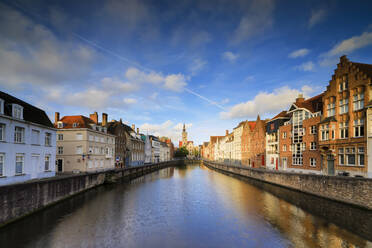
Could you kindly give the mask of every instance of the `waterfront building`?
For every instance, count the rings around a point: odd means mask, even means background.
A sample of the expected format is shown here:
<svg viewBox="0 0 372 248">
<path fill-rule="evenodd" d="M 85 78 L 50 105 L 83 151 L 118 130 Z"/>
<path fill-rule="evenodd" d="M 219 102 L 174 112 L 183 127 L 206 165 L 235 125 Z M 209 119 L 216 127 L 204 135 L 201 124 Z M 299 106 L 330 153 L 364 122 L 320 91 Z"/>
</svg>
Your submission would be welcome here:
<svg viewBox="0 0 372 248">
<path fill-rule="evenodd" d="M 277 115 L 267 122 L 266 127 L 266 167 L 268 169 L 282 170 L 284 169 L 279 162 L 279 127 L 283 125 L 284 125 L 285 122 L 289 120 L 289 115 L 288 117 L 287 111 L 282 111 Z"/>
<path fill-rule="evenodd" d="M 242 157 L 241 144 L 241 140 L 243 132 L 243 126 L 245 122 L 246 121 L 243 121 L 239 123 L 237 127 L 234 128 L 232 132 L 234 137 L 233 141 L 232 142 L 232 156 L 231 160 L 232 163 L 240 165 L 241 163 Z"/>
<path fill-rule="evenodd" d="M 372 74 L 372 65 L 353 62 L 349 61 L 346 56 L 342 56 L 330 80 L 323 97 L 323 111 L 324 115 L 321 120 L 319 133 L 320 147 L 324 164 L 324 172 L 330 175 L 334 175 L 367 176 L 371 177 L 371 171 L 368 163 L 367 141 L 366 122 L 368 126 L 368 121 L 366 113 L 370 111 L 368 107 L 366 107 L 371 100 L 371 94 L 372 88 L 371 84 Z"/>
<path fill-rule="evenodd" d="M 4 185 L 22 182 L 32 179 L 42 178 L 55 176 L 56 135 L 56 131 L 46 113 L 42 110 L 10 95 L 0 91 L 0 185 Z"/>
<path fill-rule="evenodd" d="M 82 115 L 72 116 L 65 116 L 60 119 L 59 113 L 55 112 L 55 126 L 57 129 L 57 154 L 56 156 L 57 172 L 88 172 L 111 169 L 115 167 L 115 161 L 114 157 L 115 149 L 115 136 L 107 132 L 107 115 L 103 114 L 102 124 L 98 122 L 98 113 L 91 114 L 89 118 Z"/>
<path fill-rule="evenodd" d="M 322 110 L 322 100 L 323 94 L 321 94 L 305 100 L 301 93 L 294 103 L 290 107 L 287 113 L 291 118 L 281 126 L 279 128 L 279 149 L 280 165 L 284 170 L 288 170 L 296 172 L 303 172 L 307 173 L 309 172 L 319 174 L 321 173 L 322 163 L 319 151 L 318 134 L 318 126 L 321 118 Z"/>
<path fill-rule="evenodd" d="M 158 137 L 151 135 L 150 134 L 151 151 L 151 163 L 156 163 L 160 162 L 160 141 Z"/>
<path fill-rule="evenodd" d="M 145 141 L 145 146 L 144 150 L 145 154 L 145 159 L 144 163 L 147 164 L 152 163 L 152 143 L 150 139 L 150 136 L 148 135 L 143 135 L 143 137 L 142 137 Z"/>
<path fill-rule="evenodd" d="M 367 119 L 366 117 L 367 124 L 366 129 L 367 137 L 367 163 L 368 167 L 367 172 L 367 176 L 370 178 L 372 178 L 372 100 L 371 100 L 368 105 L 367 108 Z M 370 97 L 371 95 L 371 90 L 370 93 Z"/>
<path fill-rule="evenodd" d="M 162 162 L 169 161 L 170 159 L 170 150 L 166 142 L 162 141 L 160 141 L 160 162 Z"/>
<path fill-rule="evenodd" d="M 131 160 L 130 165 L 133 166 L 143 165 L 145 161 L 145 141 L 142 140 L 142 136 L 139 132 L 139 128 L 137 128 L 137 132 L 133 131 L 135 130 L 135 125 L 133 124 L 130 132 L 131 146 Z"/>
<path fill-rule="evenodd" d="M 117 121 L 113 120 L 107 123 L 106 126 L 107 130 L 110 134 L 115 135 L 115 166 L 120 168 L 131 165 L 130 164 L 131 158 L 131 141 L 130 134 L 133 130 L 128 126 L 122 122 L 122 119 L 119 120 L 121 121 Z"/>
<path fill-rule="evenodd" d="M 256 121 L 248 121 L 244 122 L 242 134 L 242 143 L 241 141 L 242 149 L 242 164 L 248 166 L 255 168 L 266 167 L 265 158 L 265 149 L 266 127 L 266 121 L 260 119 L 258 115 Z"/>
</svg>

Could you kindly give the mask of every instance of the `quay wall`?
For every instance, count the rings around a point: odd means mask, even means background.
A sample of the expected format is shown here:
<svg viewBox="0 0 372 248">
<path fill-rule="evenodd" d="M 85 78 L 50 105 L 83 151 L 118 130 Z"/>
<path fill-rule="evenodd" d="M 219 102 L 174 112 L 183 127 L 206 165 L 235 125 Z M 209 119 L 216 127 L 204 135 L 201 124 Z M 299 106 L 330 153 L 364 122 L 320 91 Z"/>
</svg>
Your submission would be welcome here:
<svg viewBox="0 0 372 248">
<path fill-rule="evenodd" d="M 119 180 L 129 180 L 160 169 L 172 166 L 176 166 L 185 162 L 182 160 L 132 167 L 91 173 L 84 173 L 68 175 L 62 175 L 46 179 L 32 181 L 4 186 L 0 186 L 0 227 L 18 219 L 56 203 L 62 200 L 105 183 L 113 183 Z"/>
<path fill-rule="evenodd" d="M 372 179 L 364 178 L 359 178 L 339 176 L 329 176 L 310 174 L 295 173 L 289 172 L 251 168 L 249 167 L 227 165 L 222 163 L 218 163 L 210 161 L 203 161 L 203 164 L 218 171 L 224 172 L 258 180 L 268 183 L 288 188 L 310 194 L 363 208 L 372 211 Z"/>
</svg>

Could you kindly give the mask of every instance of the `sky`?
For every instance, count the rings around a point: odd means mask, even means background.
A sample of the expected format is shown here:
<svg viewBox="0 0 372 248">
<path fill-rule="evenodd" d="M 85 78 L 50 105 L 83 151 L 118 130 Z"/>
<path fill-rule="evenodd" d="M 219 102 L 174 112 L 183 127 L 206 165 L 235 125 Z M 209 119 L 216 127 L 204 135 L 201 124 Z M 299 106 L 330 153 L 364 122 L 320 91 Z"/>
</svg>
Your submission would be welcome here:
<svg viewBox="0 0 372 248">
<path fill-rule="evenodd" d="M 341 55 L 347 55 L 351 61 L 372 64 L 372 1 L 301 1 L 249 0 L 157 1 L 134 0 L 84 1 L 0 0 L 0 89 L 45 110 L 53 122 L 55 111 L 63 115 L 88 115 L 95 111 L 108 113 L 109 119 L 121 120 L 130 125 L 134 124 L 144 133 L 170 137 L 176 145 L 181 137 L 182 126 L 185 122 L 189 139 L 198 144 L 209 140 L 210 135 L 224 135 L 226 130 L 232 130 L 241 120 L 256 120 L 258 113 L 262 119 L 271 118 L 281 111 L 286 110 L 301 92 L 306 98 L 319 94 L 325 90 Z"/>
</svg>

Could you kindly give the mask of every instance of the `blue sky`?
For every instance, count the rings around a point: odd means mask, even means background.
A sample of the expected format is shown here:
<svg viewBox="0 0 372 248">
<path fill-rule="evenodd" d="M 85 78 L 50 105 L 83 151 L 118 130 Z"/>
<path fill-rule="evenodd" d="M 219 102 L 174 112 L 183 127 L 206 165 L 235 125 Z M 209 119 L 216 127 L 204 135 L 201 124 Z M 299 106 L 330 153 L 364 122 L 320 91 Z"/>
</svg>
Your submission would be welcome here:
<svg viewBox="0 0 372 248">
<path fill-rule="evenodd" d="M 269 118 L 289 106 L 299 93 L 310 97 L 324 91 L 341 55 L 346 54 L 351 61 L 372 64 L 372 1 L 277 1 L 273 0 L 239 1 L 143 1 L 24 1 L 0 1 L 0 89 L 14 95 L 46 110 L 50 117 L 54 119 L 54 112 L 59 111 L 61 115 L 88 114 L 95 111 L 108 113 L 110 119 L 122 119 L 129 124 L 136 124 L 142 131 L 171 137 L 177 143 L 183 123 L 187 123 L 189 138 L 198 144 L 209 139 L 209 135 L 223 135 L 226 129 L 232 130 L 241 120 L 255 119 L 258 113 L 263 118 Z"/>
</svg>

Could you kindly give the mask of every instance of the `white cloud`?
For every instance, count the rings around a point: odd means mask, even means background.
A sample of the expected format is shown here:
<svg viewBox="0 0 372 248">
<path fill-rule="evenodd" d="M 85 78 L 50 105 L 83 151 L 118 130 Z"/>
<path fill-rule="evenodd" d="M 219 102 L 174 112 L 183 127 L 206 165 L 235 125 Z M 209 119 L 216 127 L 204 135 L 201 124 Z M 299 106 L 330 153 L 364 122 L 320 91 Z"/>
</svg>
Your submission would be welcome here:
<svg viewBox="0 0 372 248">
<path fill-rule="evenodd" d="M 184 75 L 180 74 L 172 74 L 165 77 L 164 89 L 165 88 L 172 91 L 181 92 L 187 84 Z"/>
<path fill-rule="evenodd" d="M 241 19 L 239 24 L 237 28 L 234 32 L 232 41 L 236 44 L 248 39 L 257 34 L 272 26 L 273 21 L 272 14 L 275 5 L 274 0 L 253 0 L 247 7 L 245 13 Z"/>
<path fill-rule="evenodd" d="M 301 64 L 302 65 L 296 66 L 296 69 L 303 71 L 313 71 L 315 68 L 315 66 L 313 62 L 311 61 L 306 62 Z"/>
<path fill-rule="evenodd" d="M 126 82 L 116 78 L 106 77 L 101 80 L 102 85 L 105 90 L 112 91 L 116 93 L 126 93 L 135 91 L 139 89 L 139 85 L 137 84 Z"/>
<path fill-rule="evenodd" d="M 231 62 L 235 62 L 236 60 L 239 56 L 238 54 L 234 54 L 234 53 L 230 51 L 227 51 L 222 54 L 223 59 L 227 60 Z"/>
<path fill-rule="evenodd" d="M 230 99 L 228 98 L 226 98 L 222 100 L 221 103 L 222 105 L 226 104 L 230 102 Z"/>
<path fill-rule="evenodd" d="M 372 32 L 365 32 L 358 36 L 354 36 L 348 39 L 344 40 L 340 42 L 331 49 L 327 54 L 330 56 L 336 56 L 352 52 L 355 50 L 359 49 L 372 44 Z"/>
<path fill-rule="evenodd" d="M 137 103 L 137 99 L 133 98 L 125 98 L 124 97 L 123 102 L 128 105 Z"/>
<path fill-rule="evenodd" d="M 259 113 L 260 115 L 267 114 L 274 114 L 278 113 L 283 110 L 287 109 L 300 93 L 303 93 L 306 98 L 313 90 L 310 86 L 304 85 L 301 90 L 291 88 L 287 87 L 283 87 L 276 89 L 271 93 L 265 92 L 261 92 L 252 100 L 234 105 L 228 111 L 220 112 L 220 117 L 223 119 L 248 118 L 255 118 Z"/>
<path fill-rule="evenodd" d="M 315 9 L 317 10 L 312 10 L 311 15 L 309 19 L 308 25 L 310 29 L 311 28 L 315 25 L 320 23 L 320 22 L 324 20 L 327 14 L 326 10 L 324 9 Z"/>
<path fill-rule="evenodd" d="M 309 49 L 304 48 L 302 49 L 296 50 L 289 54 L 288 57 L 290 58 L 294 58 L 303 57 L 307 55 L 310 51 Z"/>
<path fill-rule="evenodd" d="M 160 124 L 155 124 L 145 123 L 140 126 L 140 128 L 141 132 L 146 133 L 152 134 L 156 136 L 165 136 L 171 138 L 172 142 L 176 145 L 181 138 L 181 134 L 183 126 L 183 123 L 179 123 L 175 124 L 170 120 L 168 120 Z M 189 138 L 191 139 L 190 130 L 188 130 L 192 127 L 192 123 L 186 123 L 186 128 L 189 134 Z"/>
<path fill-rule="evenodd" d="M 195 75 L 204 68 L 207 63 L 208 62 L 200 58 L 197 58 L 193 60 L 191 66 L 189 68 L 190 71 L 193 76 Z"/>
<path fill-rule="evenodd" d="M 96 56 L 95 52 L 89 47 L 74 43 L 66 39 L 63 41 L 59 40 L 49 29 L 42 25 L 35 23 L 27 17 L 7 6 L 0 4 L 0 84 L 7 88 L 18 88 L 25 84 L 38 85 L 56 85 L 62 82 L 66 83 L 72 80 L 78 79 L 88 72 L 93 61 Z"/>
</svg>

